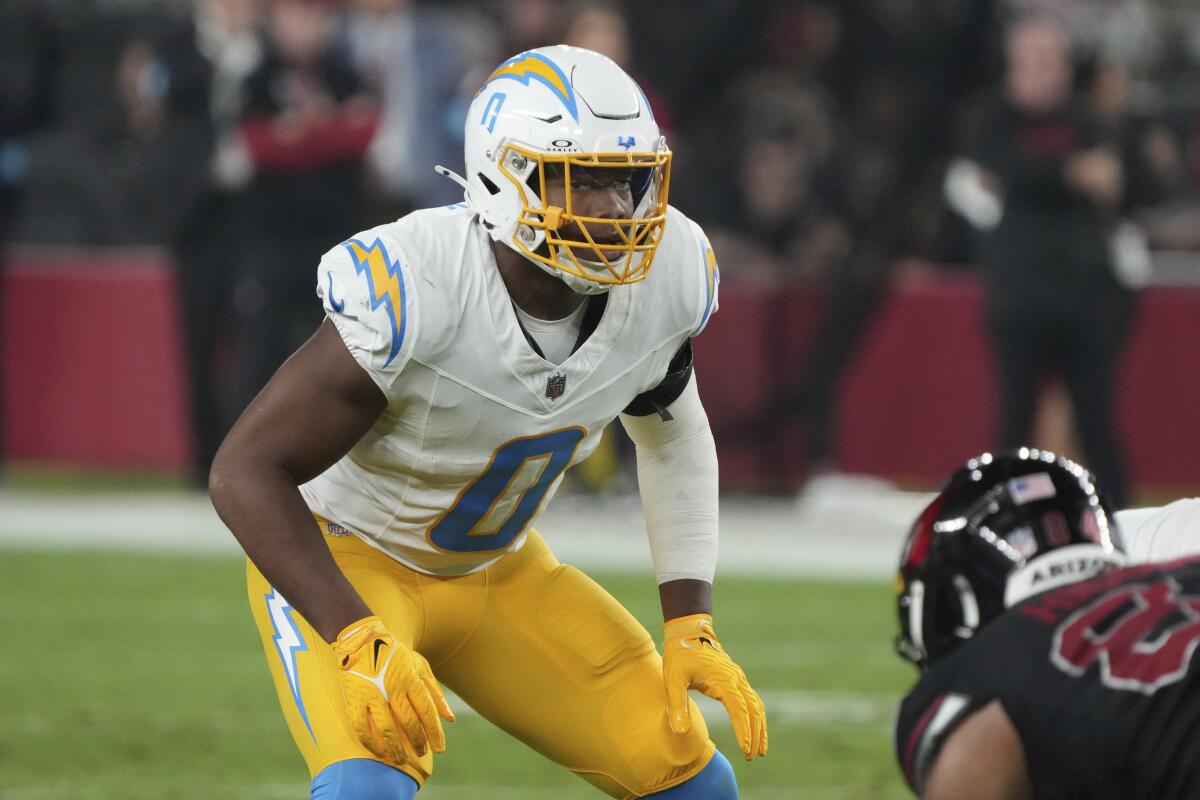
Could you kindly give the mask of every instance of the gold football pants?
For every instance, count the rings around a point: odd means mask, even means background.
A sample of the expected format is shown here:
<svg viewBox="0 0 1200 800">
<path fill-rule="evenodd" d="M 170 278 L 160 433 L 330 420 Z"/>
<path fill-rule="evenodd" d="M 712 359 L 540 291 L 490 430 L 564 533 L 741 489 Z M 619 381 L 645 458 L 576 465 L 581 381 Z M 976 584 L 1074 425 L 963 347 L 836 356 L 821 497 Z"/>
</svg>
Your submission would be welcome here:
<svg viewBox="0 0 1200 800">
<path fill-rule="evenodd" d="M 423 654 L 431 663 L 435 677 L 493 724 L 616 798 L 642 797 L 682 783 L 704 768 L 714 751 L 701 715 L 692 704 L 693 727 L 687 735 L 673 735 L 667 721 L 661 659 L 648 633 L 613 597 L 579 570 L 559 563 L 538 534 L 532 530 L 523 548 L 481 572 L 459 577 L 435 577 L 413 571 L 353 536 L 330 536 L 326 522 L 319 521 L 332 555 L 354 587 L 399 641 Z M 328 645 L 248 561 L 249 600 L 288 727 L 313 776 L 331 764 L 347 759 L 376 758 L 360 744 L 345 714 L 336 662 Z M 401 767 L 420 784 L 433 772 L 433 753 Z M 453 725 L 448 725 L 448 757 L 455 758 Z"/>
</svg>

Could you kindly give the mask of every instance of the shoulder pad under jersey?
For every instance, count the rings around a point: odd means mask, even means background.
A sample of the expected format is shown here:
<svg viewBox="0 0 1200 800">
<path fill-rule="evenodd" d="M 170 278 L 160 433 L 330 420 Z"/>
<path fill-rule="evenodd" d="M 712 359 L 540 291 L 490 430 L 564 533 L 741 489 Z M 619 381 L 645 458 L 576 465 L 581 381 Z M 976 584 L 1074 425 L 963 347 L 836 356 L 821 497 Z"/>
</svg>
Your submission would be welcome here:
<svg viewBox="0 0 1200 800">
<path fill-rule="evenodd" d="M 319 264 L 317 293 L 323 302 L 326 314 L 334 323 L 347 347 L 358 363 L 386 393 L 412 355 L 417 337 L 418 320 L 416 286 L 411 267 L 399 244 L 379 227 L 346 240 L 326 253 Z"/>
</svg>

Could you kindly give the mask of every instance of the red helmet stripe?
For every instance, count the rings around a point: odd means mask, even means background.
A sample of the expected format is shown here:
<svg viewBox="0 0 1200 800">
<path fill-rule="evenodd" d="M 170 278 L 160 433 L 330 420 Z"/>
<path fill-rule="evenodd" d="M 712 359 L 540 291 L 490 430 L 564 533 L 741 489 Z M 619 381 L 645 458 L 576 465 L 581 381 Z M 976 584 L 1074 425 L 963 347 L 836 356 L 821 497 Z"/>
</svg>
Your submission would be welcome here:
<svg viewBox="0 0 1200 800">
<path fill-rule="evenodd" d="M 904 564 L 909 567 L 918 566 L 924 562 L 932 537 L 932 526 L 940 513 L 945 497 L 944 492 L 933 499 L 916 520 L 913 527 Z"/>
</svg>

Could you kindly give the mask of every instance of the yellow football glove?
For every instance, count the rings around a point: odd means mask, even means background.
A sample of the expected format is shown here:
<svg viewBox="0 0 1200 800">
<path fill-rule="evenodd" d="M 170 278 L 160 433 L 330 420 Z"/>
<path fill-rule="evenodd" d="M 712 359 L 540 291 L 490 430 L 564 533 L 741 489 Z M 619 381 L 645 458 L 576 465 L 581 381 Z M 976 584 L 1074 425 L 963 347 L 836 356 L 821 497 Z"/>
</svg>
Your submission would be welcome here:
<svg viewBox="0 0 1200 800">
<path fill-rule="evenodd" d="M 397 642 L 377 616 L 371 616 L 355 622 L 343 630 L 332 645 L 340 670 L 341 682 L 349 718 L 364 746 L 378 757 L 400 766 L 410 759 L 409 752 L 422 757 L 431 746 L 434 752 L 445 752 L 445 738 L 439 717 L 451 722 L 455 719 L 425 658 Z"/>
<path fill-rule="evenodd" d="M 664 626 L 663 666 L 666 687 L 669 723 L 673 733 L 682 734 L 690 731 L 691 723 L 687 692 L 693 688 L 723 704 L 730 716 L 739 747 L 747 760 L 766 755 L 768 747 L 766 714 L 762 701 L 749 684 L 744 671 L 734 663 L 715 637 L 711 615 L 696 614 L 669 620 Z"/>
</svg>

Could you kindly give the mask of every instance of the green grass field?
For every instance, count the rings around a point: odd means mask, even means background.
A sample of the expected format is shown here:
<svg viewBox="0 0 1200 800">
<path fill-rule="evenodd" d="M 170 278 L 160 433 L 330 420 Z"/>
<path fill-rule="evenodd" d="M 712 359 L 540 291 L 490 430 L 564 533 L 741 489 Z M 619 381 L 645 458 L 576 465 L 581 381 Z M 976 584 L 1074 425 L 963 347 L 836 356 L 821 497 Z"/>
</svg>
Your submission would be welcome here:
<svg viewBox="0 0 1200 800">
<path fill-rule="evenodd" d="M 102 551 L 29 552 L 0 549 L 0 797 L 4 800 L 147 800 L 203 798 L 307 798 L 307 776 L 282 721 L 245 600 L 242 562 L 237 558 L 137 554 Z M 914 674 L 890 653 L 893 626 L 891 591 L 886 585 L 727 577 L 718 581 L 718 620 L 723 639 L 763 695 L 770 715 L 771 749 L 768 758 L 747 765 L 738 758 L 725 720 L 711 724 L 717 742 L 733 760 L 745 798 L 881 800 L 906 797 L 890 752 L 889 727 L 895 702 Z M 495 730 L 477 716 L 463 714 L 448 730 L 448 750 L 422 796 L 433 800 L 457 798 L 599 798 L 592 788 Z M 653 631 L 658 629 L 656 593 L 650 576 L 595 575 Z"/>
</svg>

